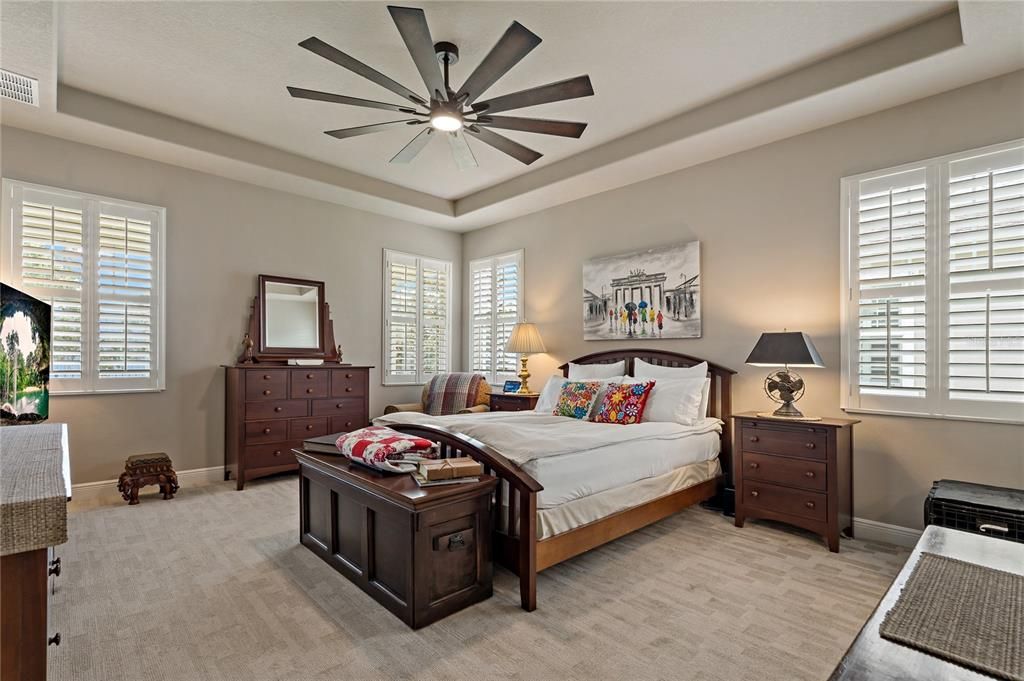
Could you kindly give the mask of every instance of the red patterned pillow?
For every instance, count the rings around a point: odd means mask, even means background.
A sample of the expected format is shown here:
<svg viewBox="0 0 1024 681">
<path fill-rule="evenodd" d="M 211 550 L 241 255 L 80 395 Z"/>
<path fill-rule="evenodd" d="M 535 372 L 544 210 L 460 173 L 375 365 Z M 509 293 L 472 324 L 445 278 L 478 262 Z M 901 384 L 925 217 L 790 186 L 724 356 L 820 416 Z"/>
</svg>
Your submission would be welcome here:
<svg viewBox="0 0 1024 681">
<path fill-rule="evenodd" d="M 640 423 L 650 394 L 656 382 L 652 380 L 647 382 L 626 384 L 609 384 L 602 403 L 593 419 L 596 423 L 633 424 Z"/>
</svg>

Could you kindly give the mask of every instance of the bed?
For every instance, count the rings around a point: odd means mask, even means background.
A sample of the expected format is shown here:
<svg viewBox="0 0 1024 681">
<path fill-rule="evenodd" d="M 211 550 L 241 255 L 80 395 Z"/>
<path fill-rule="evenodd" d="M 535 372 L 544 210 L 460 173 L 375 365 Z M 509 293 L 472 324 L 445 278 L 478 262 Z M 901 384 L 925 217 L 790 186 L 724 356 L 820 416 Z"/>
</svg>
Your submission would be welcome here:
<svg viewBox="0 0 1024 681">
<path fill-rule="evenodd" d="M 400 431 L 424 437 L 438 444 L 441 457 L 469 456 L 483 463 L 486 472 L 500 479 L 493 502 L 493 555 L 498 562 L 519 575 L 522 608 L 530 612 L 536 608 L 536 574 L 545 569 L 717 495 L 731 471 L 730 428 L 712 426 L 729 415 L 732 370 L 709 362 L 710 394 L 706 421 L 689 428 L 677 425 L 646 423 L 627 427 L 599 424 L 564 425 L 572 435 L 562 438 L 564 445 L 531 438 L 531 434 L 550 431 L 547 419 L 573 420 L 527 412 L 430 418 L 419 415 L 392 415 L 376 421 Z M 705 360 L 673 352 L 641 349 L 625 349 L 594 353 L 571 361 L 576 364 L 601 364 L 625 361 L 626 373 L 632 377 L 635 359 L 665 367 L 690 367 Z M 589 429 L 611 428 L 615 431 L 610 442 L 592 450 L 573 450 L 588 443 Z M 630 467 L 611 465 L 629 450 Z M 568 377 L 569 363 L 559 368 Z M 589 464 L 579 464 L 584 456 Z"/>
</svg>

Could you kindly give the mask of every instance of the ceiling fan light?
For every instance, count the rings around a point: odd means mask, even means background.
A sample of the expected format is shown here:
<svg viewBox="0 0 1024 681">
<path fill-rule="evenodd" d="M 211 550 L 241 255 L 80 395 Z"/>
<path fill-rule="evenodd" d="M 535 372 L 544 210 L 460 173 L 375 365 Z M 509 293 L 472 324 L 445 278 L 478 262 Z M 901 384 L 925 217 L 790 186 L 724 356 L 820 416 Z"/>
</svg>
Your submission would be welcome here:
<svg viewBox="0 0 1024 681">
<path fill-rule="evenodd" d="M 457 131 L 463 127 L 463 122 L 461 118 L 445 113 L 439 113 L 431 117 L 430 122 L 434 128 L 442 131 L 451 132 Z"/>
</svg>

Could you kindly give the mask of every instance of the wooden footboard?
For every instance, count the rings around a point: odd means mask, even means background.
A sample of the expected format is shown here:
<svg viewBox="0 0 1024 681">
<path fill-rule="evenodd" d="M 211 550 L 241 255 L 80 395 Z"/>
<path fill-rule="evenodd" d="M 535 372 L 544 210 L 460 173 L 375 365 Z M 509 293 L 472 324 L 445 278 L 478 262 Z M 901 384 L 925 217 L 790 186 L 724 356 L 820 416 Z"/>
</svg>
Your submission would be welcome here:
<svg viewBox="0 0 1024 681">
<path fill-rule="evenodd" d="M 398 431 L 430 440 L 438 444 L 440 456 L 444 458 L 464 456 L 473 458 L 483 464 L 485 473 L 495 476 L 500 482 L 495 491 L 492 507 L 493 555 L 498 562 L 519 576 L 522 608 L 528 611 L 536 609 L 537 542 L 537 495 L 543 488 L 535 479 L 523 472 L 497 451 L 476 439 L 436 426 L 398 424 L 389 426 Z"/>
</svg>

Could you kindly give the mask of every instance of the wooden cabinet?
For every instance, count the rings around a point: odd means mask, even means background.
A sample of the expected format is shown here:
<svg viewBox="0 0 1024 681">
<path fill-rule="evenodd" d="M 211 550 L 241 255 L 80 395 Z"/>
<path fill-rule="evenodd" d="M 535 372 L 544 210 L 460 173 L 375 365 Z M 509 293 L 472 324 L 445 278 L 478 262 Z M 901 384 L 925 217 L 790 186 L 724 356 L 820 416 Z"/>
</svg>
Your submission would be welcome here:
<svg viewBox="0 0 1024 681">
<path fill-rule="evenodd" d="M 490 396 L 489 407 L 491 411 L 524 411 L 534 409 L 540 394 L 531 394 L 521 395 L 514 393 L 492 393 Z"/>
<path fill-rule="evenodd" d="M 332 433 L 354 430 L 369 425 L 369 367 L 329 365 L 313 367 L 294 367 L 265 364 L 227 366 L 226 374 L 225 479 L 235 476 L 238 490 L 243 489 L 246 481 L 269 474 L 297 469 L 298 465 L 292 450 L 300 447 L 303 440 Z"/>
<path fill-rule="evenodd" d="M 813 531 L 825 537 L 831 551 L 838 552 L 840 531 L 852 537 L 852 477 L 853 425 L 860 421 L 845 419 L 823 419 L 819 421 L 793 421 L 759 417 L 754 413 L 735 414 L 735 450 L 734 481 L 736 489 L 735 526 L 742 527 L 746 518 L 763 518 L 785 522 Z"/>
<path fill-rule="evenodd" d="M 492 595 L 492 564 L 490 552 L 492 499 L 498 479 L 484 474 L 477 482 L 420 488 L 409 475 L 389 475 L 377 473 L 335 456 L 300 452 L 300 542 L 412 628 L 419 628 Z"/>
</svg>

